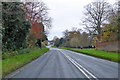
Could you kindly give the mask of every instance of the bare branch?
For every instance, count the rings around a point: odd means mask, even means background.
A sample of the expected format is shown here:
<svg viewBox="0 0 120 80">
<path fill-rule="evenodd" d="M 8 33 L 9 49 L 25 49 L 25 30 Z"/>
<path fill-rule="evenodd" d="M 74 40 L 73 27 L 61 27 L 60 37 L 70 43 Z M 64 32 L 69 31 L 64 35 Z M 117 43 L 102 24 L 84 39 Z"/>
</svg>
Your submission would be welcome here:
<svg viewBox="0 0 120 80">
<path fill-rule="evenodd" d="M 86 28 L 84 29 L 86 29 L 90 32 L 96 32 L 97 34 L 101 34 L 102 32 L 102 25 L 109 17 L 110 12 L 111 8 L 111 5 L 103 0 L 104 1 L 94 2 L 93 2 L 85 6 L 86 12 L 85 13 L 85 17 L 83 21 L 84 25 L 86 25 Z"/>
</svg>

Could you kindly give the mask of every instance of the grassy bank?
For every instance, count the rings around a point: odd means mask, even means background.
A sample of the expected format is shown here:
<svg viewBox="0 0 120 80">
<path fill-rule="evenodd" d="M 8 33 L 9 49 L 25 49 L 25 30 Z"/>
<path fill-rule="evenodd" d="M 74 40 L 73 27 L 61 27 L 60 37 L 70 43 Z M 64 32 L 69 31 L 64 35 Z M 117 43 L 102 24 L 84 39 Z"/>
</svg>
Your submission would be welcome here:
<svg viewBox="0 0 120 80">
<path fill-rule="evenodd" d="M 26 64 L 37 58 L 43 54 L 44 53 L 48 51 L 50 49 L 46 48 L 41 48 L 43 49 L 38 49 L 32 52 L 25 54 L 24 54 L 13 56 L 9 58 L 2 60 L 2 76 L 4 77 L 8 74 L 12 72 Z"/>
<path fill-rule="evenodd" d="M 53 46 L 51 47 L 55 48 L 57 48 L 59 47 Z"/>
<path fill-rule="evenodd" d="M 2 60 L 0 58 L 0 80 L 1 80 L 2 76 Z"/>
<path fill-rule="evenodd" d="M 11 50 L 7 50 L 3 51 L 2 58 L 2 59 L 6 59 L 14 56 L 28 53 L 32 52 L 40 48 L 38 47 L 32 47 L 34 48 L 27 47 L 27 48 L 16 50 L 15 51 Z"/>
<path fill-rule="evenodd" d="M 82 53 L 88 55 L 100 58 L 105 59 L 116 62 L 119 62 L 120 64 L 120 59 L 118 57 L 118 53 L 109 52 L 101 51 L 103 50 L 90 49 L 80 49 L 66 48 L 61 48 L 64 49 L 69 50 Z"/>
</svg>

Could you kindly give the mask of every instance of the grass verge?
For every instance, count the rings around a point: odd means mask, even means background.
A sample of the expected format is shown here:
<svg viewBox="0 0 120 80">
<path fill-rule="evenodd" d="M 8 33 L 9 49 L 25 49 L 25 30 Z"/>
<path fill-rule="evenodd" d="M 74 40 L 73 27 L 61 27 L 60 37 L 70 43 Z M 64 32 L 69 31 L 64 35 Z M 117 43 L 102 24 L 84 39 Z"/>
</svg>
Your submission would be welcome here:
<svg viewBox="0 0 120 80">
<path fill-rule="evenodd" d="M 118 58 L 119 54 L 120 53 L 107 52 L 101 50 L 91 49 L 80 49 L 66 48 L 60 48 L 63 49 L 69 50 L 81 53 L 92 56 L 100 58 L 105 59 L 116 62 L 119 62 L 120 64 L 120 59 Z"/>
<path fill-rule="evenodd" d="M 0 58 L 0 80 L 2 79 L 2 60 Z"/>
<path fill-rule="evenodd" d="M 6 59 L 2 60 L 2 77 L 4 77 L 8 74 L 12 72 L 26 64 L 37 58 L 43 54 L 44 53 L 48 51 L 50 49 L 46 48 L 41 48 L 43 49 L 38 49 L 32 52 L 25 54 L 17 55 Z"/>
<path fill-rule="evenodd" d="M 33 48 L 27 47 L 27 48 L 21 49 L 14 51 L 10 50 L 6 50 L 2 52 L 3 54 L 2 55 L 2 59 L 6 59 L 14 56 L 28 53 L 32 52 L 40 48 L 36 47 L 31 47 Z"/>
</svg>

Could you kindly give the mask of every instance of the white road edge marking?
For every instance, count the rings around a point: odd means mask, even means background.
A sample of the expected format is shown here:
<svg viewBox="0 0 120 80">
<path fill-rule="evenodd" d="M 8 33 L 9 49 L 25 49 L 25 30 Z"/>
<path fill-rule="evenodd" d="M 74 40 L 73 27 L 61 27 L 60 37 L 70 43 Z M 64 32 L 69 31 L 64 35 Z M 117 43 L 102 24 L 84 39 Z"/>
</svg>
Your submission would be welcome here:
<svg viewBox="0 0 120 80">
<path fill-rule="evenodd" d="M 94 76 L 92 73 L 91 73 L 86 69 L 83 66 L 76 62 L 75 60 L 68 56 L 67 54 L 65 54 L 60 50 L 61 53 L 63 53 L 67 59 L 72 63 L 73 63 L 74 66 L 76 66 L 90 80 L 91 80 L 90 77 L 86 73 L 88 73 L 91 77 L 93 77 L 94 79 L 98 80 L 97 77 Z M 82 69 L 81 68 L 82 68 Z M 85 72 L 86 72 L 86 73 Z"/>
</svg>

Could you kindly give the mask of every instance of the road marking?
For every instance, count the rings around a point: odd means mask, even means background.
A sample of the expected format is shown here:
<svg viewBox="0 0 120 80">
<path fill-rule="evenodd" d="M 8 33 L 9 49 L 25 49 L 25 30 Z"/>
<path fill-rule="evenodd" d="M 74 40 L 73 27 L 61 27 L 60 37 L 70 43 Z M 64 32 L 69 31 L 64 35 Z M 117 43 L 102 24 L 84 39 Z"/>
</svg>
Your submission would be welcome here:
<svg viewBox="0 0 120 80">
<path fill-rule="evenodd" d="M 71 57 L 64 53 L 60 50 L 60 52 L 64 54 L 65 56 L 73 65 L 79 69 L 79 71 L 80 71 L 90 80 L 91 80 L 90 76 L 91 77 L 96 80 L 98 80 L 97 77 L 96 77 L 85 68 L 81 65 L 78 63 L 73 59 Z M 89 75 L 88 76 L 88 74 L 89 74 Z"/>
</svg>

